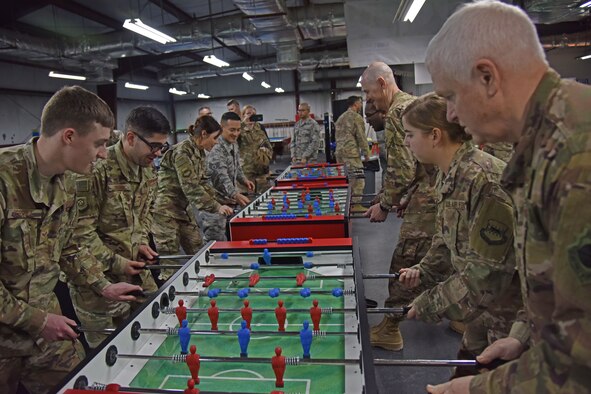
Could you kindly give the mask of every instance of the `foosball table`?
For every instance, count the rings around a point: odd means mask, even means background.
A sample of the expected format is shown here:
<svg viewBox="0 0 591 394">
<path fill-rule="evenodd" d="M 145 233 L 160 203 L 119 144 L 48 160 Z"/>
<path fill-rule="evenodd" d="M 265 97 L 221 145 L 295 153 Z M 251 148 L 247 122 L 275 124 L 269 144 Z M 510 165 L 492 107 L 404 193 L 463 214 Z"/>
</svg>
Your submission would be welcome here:
<svg viewBox="0 0 591 394">
<path fill-rule="evenodd" d="M 298 187 L 305 186 L 323 186 L 327 187 L 339 184 L 347 183 L 347 173 L 344 165 L 339 163 L 335 164 L 319 163 L 321 164 L 294 165 L 290 166 L 275 178 L 275 186 L 294 186 Z"/>
<path fill-rule="evenodd" d="M 234 241 L 252 239 L 254 235 L 265 239 L 307 237 L 320 238 L 350 237 L 349 207 L 349 189 L 345 183 L 331 187 L 273 187 L 262 194 L 234 216 L 229 222 L 230 239 Z"/>
<path fill-rule="evenodd" d="M 373 393 L 377 392 L 371 351 L 359 253 L 350 238 L 334 239 L 297 239 L 288 243 L 242 241 L 210 243 L 187 261 L 177 273 L 118 329 L 90 356 L 70 374 L 58 392 L 71 394 L 104 391 L 146 393 Z M 91 331 L 93 327 L 82 327 L 81 331 Z"/>
</svg>

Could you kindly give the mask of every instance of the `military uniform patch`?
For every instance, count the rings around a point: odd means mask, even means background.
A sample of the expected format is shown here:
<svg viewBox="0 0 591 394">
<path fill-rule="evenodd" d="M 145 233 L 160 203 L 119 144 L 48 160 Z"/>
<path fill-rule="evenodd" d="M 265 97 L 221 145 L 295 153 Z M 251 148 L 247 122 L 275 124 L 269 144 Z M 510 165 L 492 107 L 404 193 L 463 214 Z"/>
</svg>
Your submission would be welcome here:
<svg viewBox="0 0 591 394">
<path fill-rule="evenodd" d="M 479 233 L 481 238 L 489 245 L 500 245 L 505 244 L 508 240 L 507 234 L 509 230 L 506 225 L 502 223 L 492 219 L 487 222 L 486 226 L 480 229 Z"/>
<path fill-rule="evenodd" d="M 588 228 L 586 232 L 581 235 L 574 244 L 568 248 L 569 263 L 576 275 L 583 284 L 591 284 L 591 228 Z"/>
<path fill-rule="evenodd" d="M 513 215 L 511 206 L 495 198 L 488 197 L 483 203 L 475 220 L 472 234 L 470 237 L 470 247 L 484 257 L 499 260 L 504 258 L 507 254 L 513 242 Z"/>
<path fill-rule="evenodd" d="M 90 183 L 88 179 L 80 179 L 76 180 L 76 191 L 79 192 L 89 192 L 90 190 Z"/>
</svg>

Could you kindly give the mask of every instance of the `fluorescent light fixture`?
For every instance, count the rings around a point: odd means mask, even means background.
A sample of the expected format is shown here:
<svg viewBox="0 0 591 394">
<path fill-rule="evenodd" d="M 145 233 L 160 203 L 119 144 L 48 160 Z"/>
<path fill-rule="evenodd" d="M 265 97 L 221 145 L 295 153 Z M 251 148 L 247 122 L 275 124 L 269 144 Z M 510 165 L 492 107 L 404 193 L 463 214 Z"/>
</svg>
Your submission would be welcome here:
<svg viewBox="0 0 591 394">
<path fill-rule="evenodd" d="M 283 93 L 285 92 L 284 89 L 283 89 L 280 87 L 276 88 L 275 87 L 275 92 L 279 93 Z"/>
<path fill-rule="evenodd" d="M 203 61 L 207 63 L 211 64 L 218 67 L 225 67 L 229 66 L 229 63 L 217 58 L 215 55 L 208 55 L 203 58 Z"/>
<path fill-rule="evenodd" d="M 75 75 L 69 74 L 57 73 L 53 71 L 50 71 L 49 76 L 48 74 L 49 77 L 66 79 L 79 80 L 86 80 L 86 77 L 84 76 Z"/>
<path fill-rule="evenodd" d="M 165 44 L 169 42 L 176 42 L 176 39 L 161 32 L 143 23 L 138 17 L 134 19 L 126 19 L 123 25 L 123 27 L 127 29 L 151 39 L 160 43 Z"/>
<path fill-rule="evenodd" d="M 413 2 L 409 8 L 403 20 L 404 21 L 408 21 L 412 23 L 418 14 L 424 4 L 426 0 L 413 0 Z"/>
<path fill-rule="evenodd" d="M 198 98 L 207 99 L 211 98 L 209 97 L 211 96 L 201 93 L 199 93 L 198 96 Z"/>
<path fill-rule="evenodd" d="M 270 85 L 264 81 L 262 83 L 261 81 L 261 86 L 265 88 L 269 88 L 272 86 Z"/>
<path fill-rule="evenodd" d="M 582 60 L 586 60 L 591 59 L 591 54 L 590 55 L 586 55 L 579 58 Z"/>
<path fill-rule="evenodd" d="M 169 89 L 169 93 L 177 95 L 182 95 L 180 96 L 187 94 L 187 92 L 186 91 L 178 90 L 174 87 Z"/>
<path fill-rule="evenodd" d="M 242 75 L 242 77 L 248 81 L 251 81 L 255 78 L 249 74 L 250 73 L 244 72 Z"/>
<path fill-rule="evenodd" d="M 578 7 L 583 8 L 591 7 L 591 1 L 587 1 L 589 2 L 586 2 L 582 4 Z"/>
<path fill-rule="evenodd" d="M 149 86 L 136 84 L 127 82 L 124 84 L 125 88 L 141 90 L 146 90 L 150 87 Z"/>
</svg>

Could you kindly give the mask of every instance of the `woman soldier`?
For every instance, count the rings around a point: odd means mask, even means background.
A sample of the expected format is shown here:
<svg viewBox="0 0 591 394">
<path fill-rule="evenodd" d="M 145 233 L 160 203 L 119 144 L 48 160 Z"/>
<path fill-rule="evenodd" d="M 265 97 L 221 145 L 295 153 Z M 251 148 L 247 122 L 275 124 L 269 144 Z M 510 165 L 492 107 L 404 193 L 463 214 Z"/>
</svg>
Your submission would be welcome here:
<svg viewBox="0 0 591 394">
<path fill-rule="evenodd" d="M 194 210 L 199 210 L 226 215 L 232 214 L 233 209 L 226 205 L 222 205 L 214 199 L 215 192 L 206 179 L 206 151 L 210 151 L 216 143 L 221 131 L 221 126 L 213 117 L 205 115 L 199 117 L 194 124 L 189 126 L 188 130 L 189 138 L 174 146 L 163 156 L 158 174 L 158 189 L 154 206 L 153 224 L 152 228 L 155 244 L 160 255 L 178 254 L 180 244 L 185 254 L 195 254 L 203 244 L 202 239 L 196 219 Z M 162 270 L 161 279 L 167 279 L 173 272 Z"/>
<path fill-rule="evenodd" d="M 407 318 L 437 323 L 443 318 L 467 323 L 458 357 L 464 359 L 473 359 L 495 340 L 509 335 L 516 311 L 522 307 L 519 283 L 516 272 L 513 242 L 513 213 L 510 199 L 498 184 L 506 163 L 477 149 L 461 126 L 446 120 L 446 101 L 433 93 L 418 98 L 403 110 L 402 121 L 406 132 L 405 143 L 420 162 L 436 165 L 440 171 L 436 185 L 439 195 L 436 232 L 427 255 L 414 267 L 401 269 L 400 282 L 409 287 L 415 287 L 421 284 L 432 283 L 433 287 L 419 295 L 413 302 Z M 442 282 L 436 283 L 432 280 L 443 270 L 448 269 L 450 264 L 455 272 Z M 474 368 L 458 368 L 454 377 L 478 373 Z"/>
</svg>

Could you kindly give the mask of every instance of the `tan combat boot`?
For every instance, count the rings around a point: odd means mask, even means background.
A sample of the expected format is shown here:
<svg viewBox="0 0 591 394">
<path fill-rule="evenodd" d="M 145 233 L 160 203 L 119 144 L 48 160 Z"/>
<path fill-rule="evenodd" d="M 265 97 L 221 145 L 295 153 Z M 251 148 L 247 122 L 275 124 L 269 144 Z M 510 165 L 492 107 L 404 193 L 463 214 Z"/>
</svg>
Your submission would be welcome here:
<svg viewBox="0 0 591 394">
<path fill-rule="evenodd" d="M 386 322 L 382 327 L 382 329 L 375 333 L 373 332 L 370 333 L 370 339 L 371 345 L 392 351 L 399 351 L 403 349 L 403 339 L 401 333 L 399 329 L 399 322 L 391 318 L 386 318 L 383 320 Z"/>
<path fill-rule="evenodd" d="M 365 207 L 360 204 L 352 204 L 350 211 L 352 213 L 361 214 L 366 212 L 368 208 Z"/>
<path fill-rule="evenodd" d="M 449 328 L 453 331 L 462 335 L 464 334 L 466 328 L 464 323 L 463 322 L 455 321 L 450 321 L 449 326 Z"/>
<path fill-rule="evenodd" d="M 376 334 L 380 332 L 387 324 L 388 317 L 384 317 L 382 321 L 378 324 L 374 326 L 371 327 L 370 331 L 372 334 Z"/>
</svg>

